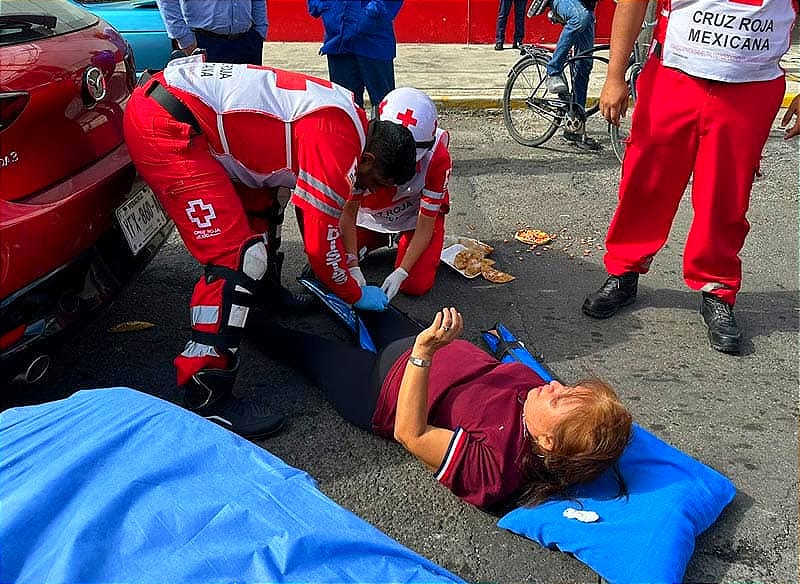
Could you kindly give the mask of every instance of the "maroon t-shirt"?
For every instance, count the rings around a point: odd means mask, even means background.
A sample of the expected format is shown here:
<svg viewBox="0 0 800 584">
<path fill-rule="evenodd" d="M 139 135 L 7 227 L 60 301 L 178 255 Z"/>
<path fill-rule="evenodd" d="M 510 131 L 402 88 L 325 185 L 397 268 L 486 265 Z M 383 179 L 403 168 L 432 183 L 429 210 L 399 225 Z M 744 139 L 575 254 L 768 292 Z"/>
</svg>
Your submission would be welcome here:
<svg viewBox="0 0 800 584">
<path fill-rule="evenodd" d="M 489 507 L 511 496 L 523 484 L 522 455 L 526 440 L 522 420 L 522 407 L 528 391 L 544 382 L 537 374 L 521 363 L 501 363 L 479 348 L 464 340 L 456 340 L 435 353 L 429 374 L 428 395 L 428 421 L 430 425 L 453 430 L 454 434 L 435 478 L 458 496 L 477 507 Z M 393 439 L 397 399 L 403 374 L 410 354 L 410 349 L 396 361 L 384 381 L 373 419 L 374 433 Z"/>
</svg>

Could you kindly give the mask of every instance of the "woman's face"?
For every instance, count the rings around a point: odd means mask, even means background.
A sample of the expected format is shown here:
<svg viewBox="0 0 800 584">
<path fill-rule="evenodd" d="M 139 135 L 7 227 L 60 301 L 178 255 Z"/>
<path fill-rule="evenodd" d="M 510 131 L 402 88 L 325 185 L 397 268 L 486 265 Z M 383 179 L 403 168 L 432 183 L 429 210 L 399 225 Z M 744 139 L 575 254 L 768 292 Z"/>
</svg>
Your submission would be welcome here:
<svg viewBox="0 0 800 584">
<path fill-rule="evenodd" d="M 532 388 L 528 393 L 523 408 L 523 422 L 529 434 L 542 449 L 550 451 L 553 447 L 553 431 L 566 414 L 574 409 L 578 404 L 571 400 L 566 399 L 575 388 L 563 385 L 557 381 L 552 381 L 547 384 Z"/>
</svg>

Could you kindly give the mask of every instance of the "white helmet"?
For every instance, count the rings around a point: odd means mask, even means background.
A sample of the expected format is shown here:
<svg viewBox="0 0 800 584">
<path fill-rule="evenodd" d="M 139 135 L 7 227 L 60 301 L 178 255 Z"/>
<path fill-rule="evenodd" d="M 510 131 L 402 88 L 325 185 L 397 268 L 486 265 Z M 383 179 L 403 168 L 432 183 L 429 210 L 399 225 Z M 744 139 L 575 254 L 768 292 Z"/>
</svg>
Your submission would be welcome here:
<svg viewBox="0 0 800 584">
<path fill-rule="evenodd" d="M 378 106 L 378 118 L 408 127 L 417 143 L 416 156 L 417 161 L 421 160 L 427 151 L 433 147 L 438 123 L 436 106 L 430 98 L 423 92 L 417 89 L 408 87 L 400 87 L 388 93 Z"/>
</svg>

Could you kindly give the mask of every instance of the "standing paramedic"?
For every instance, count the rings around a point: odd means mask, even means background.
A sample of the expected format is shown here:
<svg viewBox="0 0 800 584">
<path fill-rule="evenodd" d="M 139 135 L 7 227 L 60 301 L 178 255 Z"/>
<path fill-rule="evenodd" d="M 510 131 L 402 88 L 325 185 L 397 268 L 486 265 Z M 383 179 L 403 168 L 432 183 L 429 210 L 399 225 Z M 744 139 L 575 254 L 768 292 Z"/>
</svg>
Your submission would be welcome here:
<svg viewBox="0 0 800 584">
<path fill-rule="evenodd" d="M 330 81 L 352 90 L 356 102 L 361 108 L 364 104 L 364 89 L 368 92 L 373 108 L 395 87 L 394 60 L 396 53 L 396 40 L 393 22 L 401 7 L 403 0 L 308 0 L 308 11 L 313 18 L 322 18 L 324 29 L 324 41 L 319 53 L 327 56 Z"/>
<path fill-rule="evenodd" d="M 185 404 L 189 408 L 246 437 L 264 437 L 280 429 L 284 418 L 233 396 L 232 390 L 238 369 L 237 351 L 251 306 L 259 299 L 263 281 L 275 268 L 279 229 L 267 222 L 282 220 L 285 201 L 274 195 L 295 187 L 313 206 L 329 208 L 348 197 L 354 181 L 391 184 L 396 161 L 381 140 L 404 131 L 409 141 L 406 166 L 413 165 L 413 139 L 408 131 L 391 123 L 372 122 L 368 138 L 366 114 L 354 105 L 351 93 L 329 82 L 293 72 L 245 65 L 206 63 L 194 57 L 174 61 L 134 91 L 126 110 L 124 125 L 126 141 L 134 163 L 176 225 L 189 251 L 205 268 L 191 295 L 191 339 L 175 361 L 178 385 L 185 387 Z M 311 240 L 315 246 L 327 233 L 326 249 L 316 248 L 311 266 L 325 265 L 333 276 L 323 280 L 358 308 L 383 309 L 387 301 L 379 287 L 360 287 L 348 275 L 338 231 L 338 215 L 327 222 L 329 230 Z"/>
<path fill-rule="evenodd" d="M 440 259 L 445 233 L 445 215 L 449 209 L 448 179 L 453 165 L 448 149 L 449 133 L 439 127 L 435 104 L 424 92 L 413 88 L 403 87 L 391 91 L 378 106 L 378 119 L 408 127 L 416 141 L 416 172 L 410 181 L 400 186 L 383 187 L 374 192 L 356 191 L 345 207 L 340 220 L 350 274 L 362 283 L 366 283 L 359 267 L 360 251 L 365 253 L 386 245 L 391 237 L 399 234 L 398 248 L 394 271 L 383 281 L 382 288 L 390 301 L 399 291 L 416 296 L 423 295 L 433 286 Z"/>
<path fill-rule="evenodd" d="M 208 61 L 217 62 L 261 65 L 263 48 L 268 26 L 266 0 L 158 0 L 158 6 L 170 38 L 175 40 L 186 55 L 191 55 L 196 48 L 205 49 Z"/>
<path fill-rule="evenodd" d="M 638 95 L 629 142 L 623 163 L 618 205 L 607 234 L 605 262 L 609 275 L 603 286 L 584 301 L 583 311 L 594 318 L 607 318 L 635 300 L 639 275 L 648 272 L 652 259 L 666 241 L 681 198 L 692 174 L 691 196 L 694 213 L 683 256 L 683 275 L 688 287 L 702 292 L 701 311 L 713 350 L 738 354 L 742 340 L 733 309 L 742 276 L 739 254 L 749 229 L 746 214 L 753 182 L 770 129 L 784 97 L 785 79 L 779 60 L 789 50 L 790 32 L 797 14 L 796 0 L 659 0 L 660 14 L 650 55 L 638 80 Z M 617 4 L 612 27 L 610 63 L 600 100 L 601 115 L 616 125 L 628 105 L 628 90 L 624 77 L 633 44 L 640 31 L 647 5 L 646 1 L 630 1 Z"/>
</svg>

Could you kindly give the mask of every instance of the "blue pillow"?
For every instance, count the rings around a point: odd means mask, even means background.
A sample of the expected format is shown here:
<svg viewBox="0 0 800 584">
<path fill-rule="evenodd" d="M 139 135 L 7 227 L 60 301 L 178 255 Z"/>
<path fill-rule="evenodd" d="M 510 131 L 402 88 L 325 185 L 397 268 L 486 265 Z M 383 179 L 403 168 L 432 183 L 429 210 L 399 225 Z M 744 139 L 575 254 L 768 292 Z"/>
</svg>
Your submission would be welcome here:
<svg viewBox="0 0 800 584">
<path fill-rule="evenodd" d="M 612 584 L 645 583 L 649 584 L 681 582 L 687 565 L 692 555 L 696 537 L 710 526 L 735 495 L 735 487 L 730 480 L 716 471 L 669 445 L 639 426 L 634 424 L 631 441 L 618 462 L 629 493 L 628 498 L 615 498 L 618 488 L 612 472 L 608 471 L 597 479 L 580 487 L 575 500 L 551 501 L 532 508 L 520 507 L 500 518 L 499 526 L 537 542 L 543 546 L 571 553 Z M 571 507 L 596 512 L 600 518 L 593 524 L 563 517 L 564 510 Z"/>
</svg>

